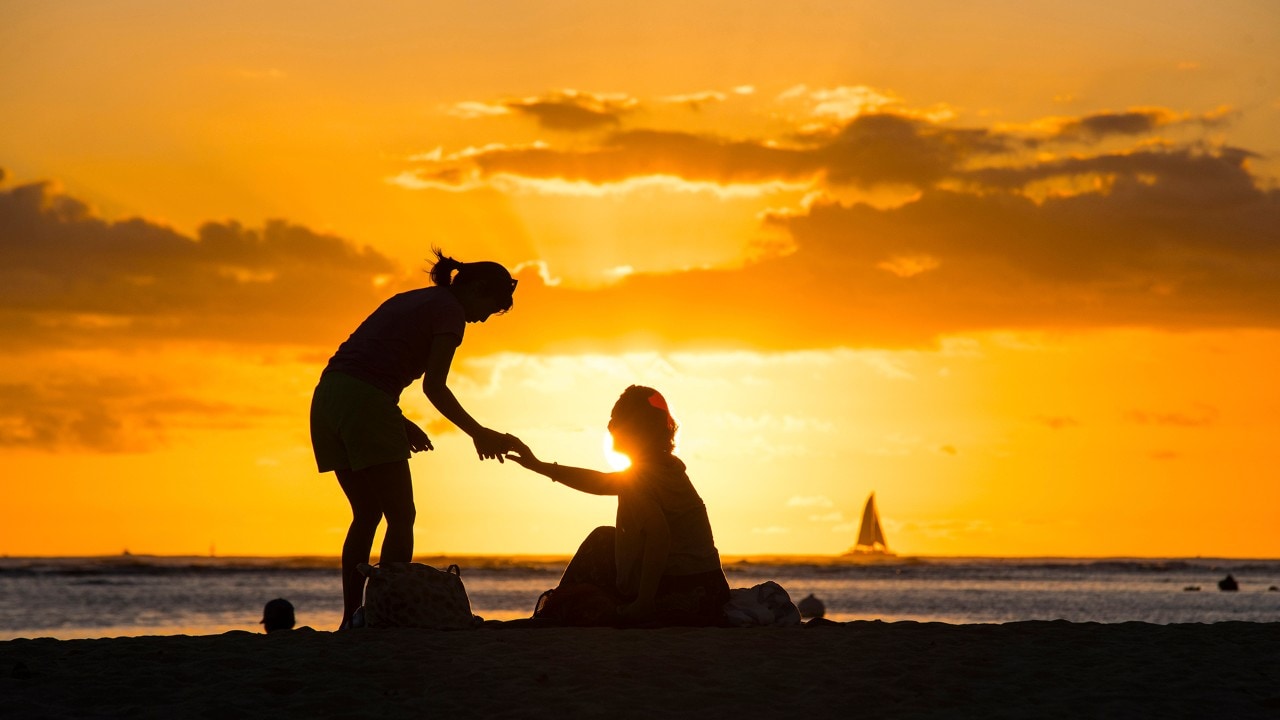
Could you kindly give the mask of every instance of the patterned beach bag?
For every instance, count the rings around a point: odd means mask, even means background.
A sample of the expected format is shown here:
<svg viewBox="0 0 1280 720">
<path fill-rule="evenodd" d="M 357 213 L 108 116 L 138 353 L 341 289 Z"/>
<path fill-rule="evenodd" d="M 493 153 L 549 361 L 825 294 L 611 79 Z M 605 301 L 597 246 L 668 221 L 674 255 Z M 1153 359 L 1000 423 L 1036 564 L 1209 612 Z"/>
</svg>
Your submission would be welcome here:
<svg viewBox="0 0 1280 720">
<path fill-rule="evenodd" d="M 396 562 L 376 565 L 361 564 L 358 570 L 367 577 L 364 595 L 363 620 L 366 627 L 376 628 L 397 627 L 440 629 L 465 629 L 474 627 L 482 620 L 472 614 L 468 596 L 460 577 L 460 568 L 452 564 L 444 571 L 425 564 Z"/>
</svg>

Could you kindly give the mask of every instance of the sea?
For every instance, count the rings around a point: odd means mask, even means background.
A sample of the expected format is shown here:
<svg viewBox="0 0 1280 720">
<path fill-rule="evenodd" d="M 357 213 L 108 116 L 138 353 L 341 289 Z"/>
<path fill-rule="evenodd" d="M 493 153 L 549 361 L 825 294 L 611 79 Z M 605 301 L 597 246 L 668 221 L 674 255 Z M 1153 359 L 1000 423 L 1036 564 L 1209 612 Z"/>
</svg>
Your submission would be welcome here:
<svg viewBox="0 0 1280 720">
<path fill-rule="evenodd" d="M 1280 622 L 1280 559 L 1090 558 L 824 557 L 725 557 L 723 564 L 731 588 L 748 588 L 772 580 L 783 587 L 795 603 L 811 595 L 822 603 L 825 618 L 839 622 L 865 620 L 975 624 L 1038 620 L 1103 623 L 1153 623 Z M 241 558 L 120 555 L 111 557 L 43 558 L 0 557 L 0 640 L 48 637 L 66 639 L 166 635 L 209 635 L 235 631 L 259 632 L 263 605 L 272 598 L 285 597 L 295 606 L 298 625 L 333 631 L 341 618 L 341 595 L 338 559 L 321 557 Z M 416 561 L 439 567 L 458 564 L 474 613 L 492 621 L 528 617 L 539 595 L 557 583 L 568 557 L 457 557 L 417 557 Z M 1239 590 L 1222 592 L 1217 584 L 1231 575 Z"/>
</svg>

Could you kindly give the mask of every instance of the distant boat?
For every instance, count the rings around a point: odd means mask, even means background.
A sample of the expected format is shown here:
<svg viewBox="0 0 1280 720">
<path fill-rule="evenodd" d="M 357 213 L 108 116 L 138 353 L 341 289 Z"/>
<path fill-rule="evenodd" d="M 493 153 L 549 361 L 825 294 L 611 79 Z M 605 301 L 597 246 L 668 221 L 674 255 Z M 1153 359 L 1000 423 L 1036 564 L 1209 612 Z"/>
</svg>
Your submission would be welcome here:
<svg viewBox="0 0 1280 720">
<path fill-rule="evenodd" d="M 847 555 L 860 555 L 889 556 L 894 554 L 888 548 L 875 504 L 874 492 L 872 492 L 865 504 L 856 544 Z"/>
</svg>

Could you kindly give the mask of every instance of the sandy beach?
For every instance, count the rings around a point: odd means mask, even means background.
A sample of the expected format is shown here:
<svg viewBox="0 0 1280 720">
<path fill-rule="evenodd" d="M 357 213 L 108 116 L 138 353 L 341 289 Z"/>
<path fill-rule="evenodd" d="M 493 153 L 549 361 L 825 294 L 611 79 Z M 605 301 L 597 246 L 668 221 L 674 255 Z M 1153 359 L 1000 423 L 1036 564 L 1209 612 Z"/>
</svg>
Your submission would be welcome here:
<svg viewBox="0 0 1280 720">
<path fill-rule="evenodd" d="M 88 640 L 22 639 L 0 643 L 0 694 L 4 717 L 153 717 L 157 718 L 308 717 L 893 717 L 1160 717 L 1280 718 L 1280 624 L 1233 623 L 1172 625 L 1029 622 L 990 625 L 853 622 L 787 628 L 638 630 L 488 627 L 472 631 L 363 630 L 340 633 L 299 630 L 267 636 L 238 631 L 216 636 L 162 636 Z"/>
</svg>

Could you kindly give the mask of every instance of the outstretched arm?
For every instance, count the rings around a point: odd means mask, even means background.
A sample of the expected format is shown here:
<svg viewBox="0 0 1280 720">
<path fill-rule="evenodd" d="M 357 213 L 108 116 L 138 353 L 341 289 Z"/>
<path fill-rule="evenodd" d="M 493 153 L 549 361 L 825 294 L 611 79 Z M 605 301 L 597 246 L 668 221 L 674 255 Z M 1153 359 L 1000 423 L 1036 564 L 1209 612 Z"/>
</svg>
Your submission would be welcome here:
<svg viewBox="0 0 1280 720">
<path fill-rule="evenodd" d="M 460 341 L 456 336 L 449 334 L 438 334 L 433 336 L 423 381 L 423 391 L 434 407 L 447 419 L 472 438 L 480 459 L 495 458 L 502 462 L 504 453 L 509 447 L 503 434 L 480 425 L 461 405 L 446 384 L 455 350 Z"/>
<path fill-rule="evenodd" d="M 621 481 L 618 473 L 605 473 L 585 468 L 548 463 L 538 459 L 526 444 L 513 436 L 507 435 L 507 440 L 512 450 L 505 457 L 526 468 L 579 491 L 597 495 L 617 495 L 621 486 Z"/>
</svg>

